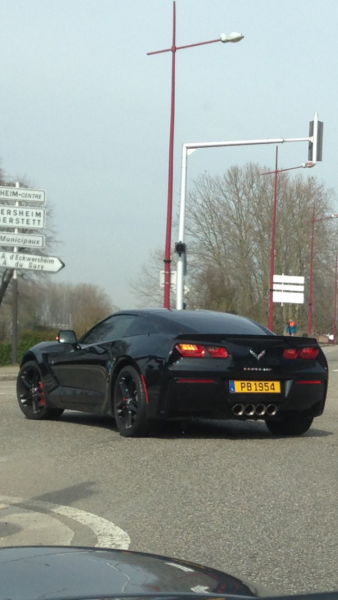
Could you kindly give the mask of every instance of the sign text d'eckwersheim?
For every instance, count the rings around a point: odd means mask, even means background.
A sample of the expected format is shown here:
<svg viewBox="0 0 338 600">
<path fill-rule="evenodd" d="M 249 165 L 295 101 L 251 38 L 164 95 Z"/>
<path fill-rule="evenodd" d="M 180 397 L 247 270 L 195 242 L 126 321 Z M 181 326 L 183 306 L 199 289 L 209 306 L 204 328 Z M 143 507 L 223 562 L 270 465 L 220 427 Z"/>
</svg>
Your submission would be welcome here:
<svg viewBox="0 0 338 600">
<path fill-rule="evenodd" d="M 24 254 L 20 252 L 0 252 L 0 267 L 6 268 L 34 270 L 38 271 L 57 272 L 64 267 L 64 263 L 57 257 L 28 254 Z"/>
</svg>

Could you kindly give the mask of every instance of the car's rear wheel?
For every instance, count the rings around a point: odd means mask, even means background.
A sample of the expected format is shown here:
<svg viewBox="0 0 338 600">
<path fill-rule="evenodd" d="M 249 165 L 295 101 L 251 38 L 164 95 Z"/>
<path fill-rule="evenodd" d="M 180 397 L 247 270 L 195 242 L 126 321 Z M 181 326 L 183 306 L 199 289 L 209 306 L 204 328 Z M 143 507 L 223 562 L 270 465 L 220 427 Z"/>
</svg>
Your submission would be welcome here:
<svg viewBox="0 0 338 600">
<path fill-rule="evenodd" d="M 27 418 L 36 420 L 51 419 L 57 419 L 63 413 L 63 409 L 59 409 L 47 407 L 45 401 L 45 396 L 43 383 L 40 371 L 38 365 L 35 361 L 29 361 L 22 366 L 19 372 L 17 380 L 17 397 L 19 405 L 22 411 Z"/>
<path fill-rule="evenodd" d="M 114 413 L 117 427 L 121 435 L 128 437 L 139 437 L 149 435 L 152 431 L 152 425 L 146 415 L 146 394 L 142 380 L 137 370 L 130 365 L 126 365 L 119 373 L 116 380 L 114 390 Z"/>
<path fill-rule="evenodd" d="M 306 417 L 294 416 L 296 417 L 290 417 L 279 420 L 266 420 L 266 424 L 270 432 L 275 435 L 288 436 L 296 436 L 304 434 L 310 428 L 314 418 Z"/>
</svg>

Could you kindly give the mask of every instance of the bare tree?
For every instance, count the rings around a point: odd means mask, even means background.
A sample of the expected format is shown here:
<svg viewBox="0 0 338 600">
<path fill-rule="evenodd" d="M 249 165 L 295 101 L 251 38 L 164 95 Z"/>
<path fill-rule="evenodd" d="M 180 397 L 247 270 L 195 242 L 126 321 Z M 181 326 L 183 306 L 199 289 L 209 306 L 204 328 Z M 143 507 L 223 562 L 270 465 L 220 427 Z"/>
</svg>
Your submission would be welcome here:
<svg viewBox="0 0 338 600">
<path fill-rule="evenodd" d="M 206 173 L 197 178 L 187 200 L 186 224 L 188 255 L 188 271 L 186 282 L 189 289 L 185 296 L 188 308 L 203 308 L 225 311 L 245 315 L 267 325 L 268 318 L 274 189 L 274 177 L 260 175 L 272 169 L 250 162 L 243 167 L 233 166 L 221 176 L 212 177 Z M 300 329 L 307 333 L 309 290 L 309 276 L 311 240 L 311 221 L 314 202 L 316 219 L 333 212 L 335 195 L 314 177 L 305 178 L 300 174 L 295 176 L 285 172 L 278 175 L 278 197 L 277 230 L 275 252 L 275 274 L 302 275 L 306 278 L 305 305 L 275 305 L 275 331 L 283 332 L 286 321 L 292 316 L 296 318 Z M 338 225 L 334 220 L 325 220 L 315 224 L 314 299 L 314 309 L 315 323 L 318 331 L 329 331 L 333 321 L 334 283 L 334 272 Z M 143 267 L 142 275 L 132 286 L 139 300 L 162 305 L 162 296 L 158 287 L 158 274 L 163 256 L 159 251 L 154 253 L 147 267 Z"/>
<path fill-rule="evenodd" d="M 55 329 L 70 328 L 75 330 L 79 337 L 93 326 L 98 321 L 112 313 L 117 308 L 113 306 L 110 299 L 103 289 L 92 284 L 78 284 L 42 282 L 27 282 L 21 285 L 20 295 L 22 300 L 19 304 L 19 318 L 20 328 L 51 328 Z"/>
<path fill-rule="evenodd" d="M 260 176 L 269 168 L 250 163 L 243 167 L 232 167 L 221 177 L 211 177 L 205 174 L 198 178 L 187 202 L 187 228 L 189 239 L 189 256 L 193 256 L 189 287 L 194 290 L 194 304 L 209 307 L 226 305 L 229 310 L 252 317 L 263 323 L 267 323 L 270 276 L 271 239 L 273 211 L 274 177 Z M 309 280 L 311 225 L 306 223 L 312 216 L 313 202 L 316 206 L 316 219 L 331 211 L 335 195 L 313 177 L 306 180 L 301 174 L 293 177 L 286 173 L 280 173 L 279 180 L 275 273 L 294 275 L 304 275 Z M 316 252 L 315 269 L 317 294 L 320 280 L 321 295 L 325 289 L 325 295 L 333 304 L 332 284 L 337 228 L 334 222 L 323 221 L 317 224 L 315 246 Z M 290 312 L 296 309 L 289 305 L 276 311 L 276 327 L 281 330 Z M 317 309 L 317 325 L 321 328 L 328 327 L 333 317 L 328 318 L 328 306 Z M 208 286 L 208 295 L 212 291 L 212 301 L 205 302 L 205 289 L 200 283 L 201 278 L 219 281 L 218 288 Z M 306 330 L 307 304 L 296 308 L 299 324 Z"/>
<path fill-rule="evenodd" d="M 141 267 L 141 272 L 137 279 L 133 282 L 129 282 L 131 288 L 136 298 L 136 304 L 138 308 L 147 307 L 163 307 L 164 288 L 160 286 L 160 272 L 164 270 L 163 255 L 163 250 L 158 249 L 153 251 L 147 264 Z M 176 257 L 174 252 L 172 252 L 171 270 L 174 271 L 176 268 Z M 171 295 L 171 307 L 175 307 L 175 288 L 173 288 Z"/>
</svg>

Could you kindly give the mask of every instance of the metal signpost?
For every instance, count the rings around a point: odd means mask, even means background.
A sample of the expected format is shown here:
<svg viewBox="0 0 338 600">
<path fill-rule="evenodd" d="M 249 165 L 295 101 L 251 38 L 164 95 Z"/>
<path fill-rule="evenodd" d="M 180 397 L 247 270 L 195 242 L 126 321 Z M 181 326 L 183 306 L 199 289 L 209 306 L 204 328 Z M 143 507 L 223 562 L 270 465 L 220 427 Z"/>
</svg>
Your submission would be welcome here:
<svg viewBox="0 0 338 600">
<path fill-rule="evenodd" d="M 12 360 L 13 364 L 17 362 L 17 334 L 18 306 L 17 269 L 51 273 L 60 271 L 65 265 L 59 258 L 55 257 L 24 253 L 17 249 L 22 248 L 45 248 L 45 236 L 24 233 L 19 231 L 20 229 L 29 230 L 45 229 L 46 225 L 46 209 L 27 205 L 27 203 L 36 203 L 41 204 L 46 202 L 46 194 L 44 190 L 35 190 L 27 188 L 20 188 L 18 182 L 15 187 L 0 186 L 0 200 L 7 202 L 6 204 L 0 204 L 0 229 L 14 229 L 14 232 L 0 230 L 0 246 L 7 248 L 13 247 L 12 251 L 0 251 L 0 268 L 13 269 L 13 313 L 12 336 Z M 8 202 L 15 202 L 15 206 L 10 206 Z"/>
</svg>

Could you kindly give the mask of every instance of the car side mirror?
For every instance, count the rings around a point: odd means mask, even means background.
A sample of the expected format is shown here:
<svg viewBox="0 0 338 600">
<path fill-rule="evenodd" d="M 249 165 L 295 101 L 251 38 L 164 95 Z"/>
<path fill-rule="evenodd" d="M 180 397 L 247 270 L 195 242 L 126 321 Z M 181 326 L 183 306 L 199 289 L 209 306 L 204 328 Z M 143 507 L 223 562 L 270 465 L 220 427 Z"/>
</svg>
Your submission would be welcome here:
<svg viewBox="0 0 338 600">
<path fill-rule="evenodd" d="M 76 333 L 72 330 L 60 330 L 58 334 L 56 339 L 61 343 L 75 345 L 77 345 L 77 340 Z"/>
</svg>

